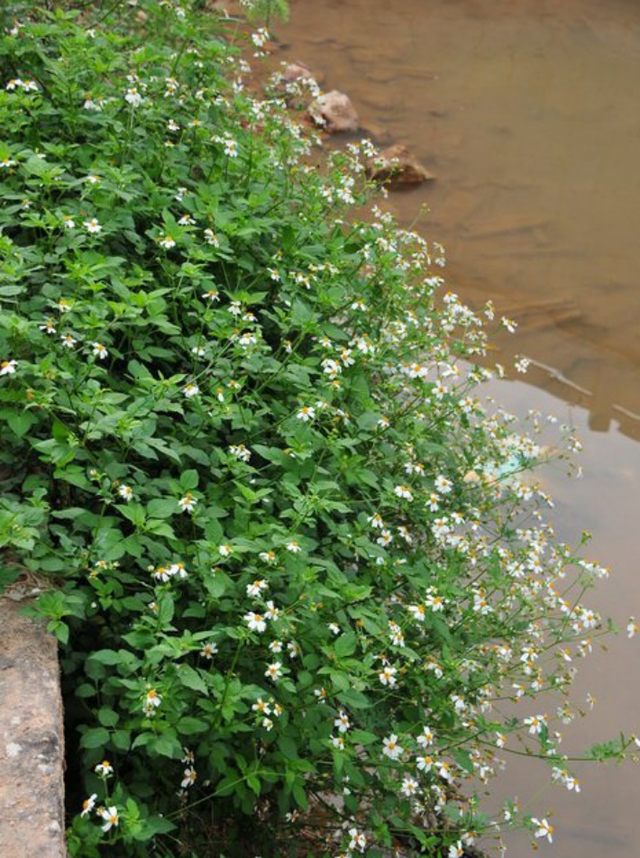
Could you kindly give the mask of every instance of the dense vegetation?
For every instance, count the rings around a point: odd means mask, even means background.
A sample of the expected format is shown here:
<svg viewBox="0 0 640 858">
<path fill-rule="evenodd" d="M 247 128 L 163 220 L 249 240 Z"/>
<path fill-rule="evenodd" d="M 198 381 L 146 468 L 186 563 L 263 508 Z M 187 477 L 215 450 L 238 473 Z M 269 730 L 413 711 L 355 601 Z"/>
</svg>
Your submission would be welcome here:
<svg viewBox="0 0 640 858">
<path fill-rule="evenodd" d="M 557 782 L 575 788 L 554 722 L 539 703 L 516 711 L 508 701 L 567 691 L 573 674 L 565 659 L 587 654 L 601 621 L 580 599 L 602 570 L 556 540 L 541 511 L 551 501 L 527 473 L 545 457 L 536 440 L 521 433 L 507 413 L 486 413 L 478 396 L 491 306 L 476 314 L 442 288 L 443 248 L 401 228 L 375 207 L 364 222 L 355 215 L 373 192 L 364 177 L 371 144 L 349 145 L 316 168 L 305 160 L 314 142 L 276 97 L 260 98 L 243 83 L 247 65 L 232 44 L 233 27 L 195 4 L 143 1 L 65 10 L 9 2 L 0 13 L 0 302 L 0 431 L 2 580 L 6 583 L 27 570 L 51 582 L 35 606 L 61 641 L 70 733 L 70 799 L 78 804 L 68 832 L 71 856 L 354 855 L 400 845 L 425 855 L 461 856 L 482 832 L 497 836 L 500 825 L 527 826 L 534 836 L 551 838 L 551 826 L 508 803 L 502 821 L 485 818 L 476 797 L 509 749 L 545 757 Z M 621 755 L 629 742 L 624 739 L 589 752 L 593 758 Z"/>
</svg>

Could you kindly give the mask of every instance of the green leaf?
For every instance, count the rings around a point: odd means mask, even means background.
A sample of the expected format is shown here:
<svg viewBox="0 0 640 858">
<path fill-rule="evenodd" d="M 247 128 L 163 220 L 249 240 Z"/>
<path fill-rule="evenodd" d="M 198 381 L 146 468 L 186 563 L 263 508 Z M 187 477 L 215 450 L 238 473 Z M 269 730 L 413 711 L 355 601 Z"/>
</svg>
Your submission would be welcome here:
<svg viewBox="0 0 640 858">
<path fill-rule="evenodd" d="M 357 638 L 355 632 L 349 632 L 337 638 L 334 645 L 334 650 L 337 657 L 341 658 L 350 656 L 355 652 L 357 644 Z"/>
<path fill-rule="evenodd" d="M 95 749 L 105 747 L 110 739 L 110 734 L 108 730 L 103 727 L 95 727 L 84 731 L 80 740 L 80 747 L 88 749 Z"/>
<path fill-rule="evenodd" d="M 183 686 L 192 690 L 208 695 L 208 688 L 200 673 L 188 664 L 184 663 L 178 666 L 177 672 L 178 678 Z"/>
<path fill-rule="evenodd" d="M 108 707 L 103 707 L 98 710 L 97 716 L 100 724 L 106 727 L 115 727 L 119 720 L 118 714 L 112 709 Z"/>
</svg>

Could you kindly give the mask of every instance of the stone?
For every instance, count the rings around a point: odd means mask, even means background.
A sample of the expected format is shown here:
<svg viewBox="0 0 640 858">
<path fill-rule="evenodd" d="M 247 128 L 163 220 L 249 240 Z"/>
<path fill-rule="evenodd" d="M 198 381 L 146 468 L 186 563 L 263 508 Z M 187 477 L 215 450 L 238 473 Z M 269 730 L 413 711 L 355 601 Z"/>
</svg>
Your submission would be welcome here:
<svg viewBox="0 0 640 858">
<path fill-rule="evenodd" d="M 309 115 L 315 123 L 331 133 L 354 132 L 359 129 L 359 119 L 349 97 L 345 94 L 336 90 L 333 90 L 318 97 L 309 108 Z"/>
<path fill-rule="evenodd" d="M 280 77 L 284 83 L 292 83 L 301 80 L 314 80 L 316 79 L 308 66 L 302 62 L 294 61 L 285 66 L 280 73 Z"/>
<path fill-rule="evenodd" d="M 22 605 L 19 600 L 0 597 L 0 626 L 2 633 L 0 640 L 0 857 L 5 858 L 65 858 L 64 819 L 64 748 L 63 715 L 56 641 L 46 630 L 44 624 L 21 615 Z"/>
<path fill-rule="evenodd" d="M 370 178 L 396 186 L 416 185 L 435 180 L 435 176 L 428 171 L 415 157 L 404 144 L 395 144 L 380 151 L 379 156 L 369 161 L 367 167 L 367 172 Z"/>
</svg>

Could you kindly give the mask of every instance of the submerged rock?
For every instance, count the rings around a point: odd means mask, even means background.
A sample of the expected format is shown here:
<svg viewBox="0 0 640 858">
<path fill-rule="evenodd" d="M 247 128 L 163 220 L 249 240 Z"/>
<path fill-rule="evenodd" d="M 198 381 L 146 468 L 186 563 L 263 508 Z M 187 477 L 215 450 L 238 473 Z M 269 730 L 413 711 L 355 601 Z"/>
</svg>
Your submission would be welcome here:
<svg viewBox="0 0 640 858">
<path fill-rule="evenodd" d="M 315 123 L 331 133 L 348 132 L 356 132 L 359 127 L 359 119 L 351 101 L 347 95 L 336 90 L 334 90 L 318 97 L 309 108 L 309 115 Z"/>
<path fill-rule="evenodd" d="M 301 80 L 313 80 L 317 79 L 308 66 L 302 62 L 298 61 L 294 61 L 285 66 L 280 73 L 281 80 L 286 83 L 292 83 Z"/>
<path fill-rule="evenodd" d="M 382 150 L 377 158 L 371 159 L 367 166 L 368 175 L 372 178 L 384 183 L 389 183 L 396 186 L 413 185 L 420 184 L 427 181 L 433 181 L 435 178 L 416 158 L 404 144 L 396 144 Z"/>
</svg>

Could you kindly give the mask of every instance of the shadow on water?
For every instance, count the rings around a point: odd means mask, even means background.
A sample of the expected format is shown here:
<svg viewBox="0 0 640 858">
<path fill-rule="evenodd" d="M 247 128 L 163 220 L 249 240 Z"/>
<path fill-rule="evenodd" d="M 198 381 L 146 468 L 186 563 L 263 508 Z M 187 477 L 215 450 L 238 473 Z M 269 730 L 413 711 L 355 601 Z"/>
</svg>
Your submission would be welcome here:
<svg viewBox="0 0 640 858">
<path fill-rule="evenodd" d="M 519 321 L 518 334 L 496 338 L 496 358 L 506 365 L 517 352 L 534 359 L 526 382 L 503 383 L 491 393 L 516 414 L 535 408 L 575 421 L 585 442 L 583 480 L 567 480 L 553 470 L 545 477 L 555 498 L 557 528 L 562 538 L 576 542 L 583 527 L 593 532 L 592 555 L 615 570 L 611 580 L 592 595 L 589 603 L 624 626 L 629 613 L 640 615 L 640 576 L 636 573 L 640 546 L 640 446 L 631 439 L 640 440 L 640 156 L 640 0 L 292 0 L 291 24 L 278 33 L 287 43 L 279 57 L 304 61 L 321 77 L 323 88 L 345 90 L 353 100 L 364 127 L 379 144 L 406 143 L 438 180 L 408 193 L 392 194 L 388 205 L 405 225 L 413 223 L 422 203 L 431 210 L 418 229 L 446 245 L 449 258 L 448 285 L 474 307 L 492 298 L 498 312 Z M 553 848 L 555 858 L 629 858 L 640 850 L 640 771 L 634 765 L 588 769 L 579 797 L 557 786 L 545 789 L 550 777 L 542 765 L 522 768 L 516 757 L 503 778 L 505 795 L 517 790 L 528 811 L 539 816 L 553 811 L 557 834 Z M 583 700 L 589 689 L 600 701 L 589 718 L 577 718 L 566 737 L 574 750 L 610 736 L 612 731 L 640 732 L 639 648 L 620 635 L 583 665 L 576 690 Z M 509 854 L 529 853 L 521 837 L 511 840 Z"/>
</svg>

